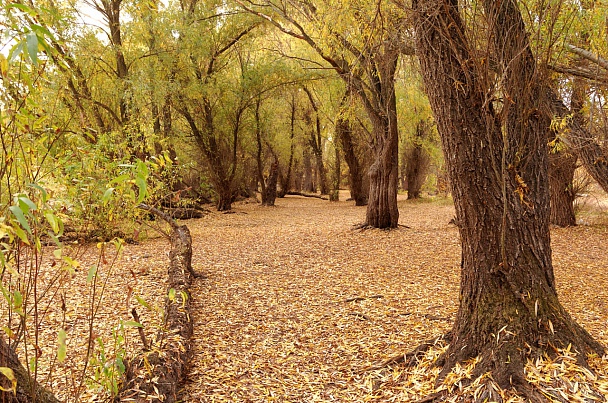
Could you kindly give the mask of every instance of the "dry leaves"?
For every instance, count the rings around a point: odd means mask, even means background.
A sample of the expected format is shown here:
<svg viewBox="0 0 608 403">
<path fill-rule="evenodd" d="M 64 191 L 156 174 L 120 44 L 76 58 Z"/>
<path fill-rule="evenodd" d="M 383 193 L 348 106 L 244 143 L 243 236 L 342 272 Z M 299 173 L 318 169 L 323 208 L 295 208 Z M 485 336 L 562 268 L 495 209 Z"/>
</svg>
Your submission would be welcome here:
<svg viewBox="0 0 608 403">
<path fill-rule="evenodd" d="M 389 232 L 377 230 L 352 231 L 352 225 L 362 220 L 366 210 L 346 204 L 291 197 L 278 200 L 276 209 L 252 205 L 238 205 L 232 215 L 213 214 L 199 221 L 201 225 L 191 226 L 194 240 L 195 269 L 208 277 L 197 281 L 193 289 L 195 324 L 193 360 L 187 401 L 208 402 L 316 402 L 415 401 L 435 392 L 434 381 L 438 371 L 431 364 L 444 347 L 432 349 L 415 369 L 394 365 L 376 371 L 360 372 L 361 368 L 414 348 L 425 340 L 449 330 L 457 307 L 459 278 L 460 249 L 456 227 L 447 225 L 453 215 L 453 207 L 434 203 L 400 202 L 400 223 L 412 227 Z M 554 230 L 555 264 L 561 297 L 568 310 L 604 343 L 608 344 L 607 279 L 604 273 L 608 256 L 591 245 L 602 247 L 608 239 L 608 231 L 600 226 Z M 494 389 L 491 379 L 479 379 L 467 388 L 458 388 L 458 380 L 466 376 L 467 368 L 460 368 L 448 380 L 453 402 L 464 395 L 490 398 L 503 394 L 505 399 L 518 400 Z"/>
<path fill-rule="evenodd" d="M 440 344 L 428 351 L 415 368 L 393 364 L 377 370 L 360 371 L 388 358 L 411 350 L 424 341 L 450 330 L 458 302 L 460 250 L 457 227 L 448 224 L 455 211 L 448 202 L 400 202 L 400 223 L 411 227 L 390 231 L 375 230 L 355 231 L 351 227 L 364 219 L 365 209 L 346 202 L 335 203 L 300 197 L 279 198 L 275 209 L 254 204 L 236 204 L 234 214 L 212 213 L 201 219 L 186 221 L 193 235 L 193 269 L 204 275 L 192 286 L 192 306 L 195 325 L 192 360 L 185 402 L 412 402 L 444 389 L 451 391 L 447 401 L 470 401 L 471 397 L 502 398 L 514 402 L 522 400 L 497 389 L 490 377 L 483 377 L 463 387 L 470 370 L 465 364 L 448 377 L 448 382 L 435 390 L 434 383 L 438 370 L 431 365 L 445 347 Z M 554 262 L 561 301 L 572 315 L 602 343 L 608 346 L 608 279 L 606 275 L 608 228 L 601 226 L 582 226 L 574 228 L 553 230 Z M 154 339 L 159 316 L 134 301 L 137 293 L 152 305 L 162 306 L 169 242 L 156 238 L 137 245 L 127 245 L 122 257 L 110 271 L 102 273 L 107 289 L 94 331 L 108 344 L 111 340 L 111 330 L 120 318 L 128 321 L 130 308 L 137 305 L 148 337 Z M 595 375 L 576 366 L 567 351 L 556 361 L 545 359 L 528 363 L 526 376 L 554 401 L 601 401 L 608 396 L 608 362 L 599 358 L 592 359 Z M 70 376 L 81 369 L 85 350 L 87 289 L 85 270 L 61 284 L 62 294 L 67 307 L 68 359 L 52 373 L 51 382 L 62 397 L 70 399 Z M 54 357 L 62 313 L 59 303 L 49 303 L 50 319 L 43 328 L 45 344 L 50 346 L 43 357 Z M 130 330 L 129 346 L 133 350 L 141 347 L 135 329 Z M 82 257 L 84 267 L 94 263 L 97 255 L 94 249 Z M 95 401 L 95 394 L 89 391 L 79 401 Z"/>
</svg>

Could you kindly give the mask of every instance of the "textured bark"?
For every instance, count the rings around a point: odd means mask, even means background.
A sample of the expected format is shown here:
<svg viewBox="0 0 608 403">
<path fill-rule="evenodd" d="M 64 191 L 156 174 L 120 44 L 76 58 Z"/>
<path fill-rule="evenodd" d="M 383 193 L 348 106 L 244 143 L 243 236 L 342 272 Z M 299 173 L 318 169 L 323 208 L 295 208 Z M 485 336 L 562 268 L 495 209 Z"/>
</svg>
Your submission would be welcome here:
<svg viewBox="0 0 608 403">
<path fill-rule="evenodd" d="M 169 255 L 168 282 L 168 290 L 165 302 L 165 311 L 163 331 L 159 346 L 155 347 L 132 360 L 128 367 L 125 385 L 121 393 L 121 397 L 134 399 L 138 402 L 156 402 L 173 403 L 182 401 L 181 390 L 186 379 L 188 362 L 190 357 L 191 339 L 193 332 L 193 324 L 190 312 L 191 295 L 189 290 L 192 278 L 196 276 L 191 266 L 192 254 L 192 240 L 188 227 L 184 225 L 180 226 L 168 215 L 154 208 L 144 205 L 138 207 L 151 212 L 169 223 L 172 229 L 170 238 L 171 248 Z"/>
<path fill-rule="evenodd" d="M 339 147 L 334 142 L 334 148 L 335 156 L 333 173 L 332 178 L 332 188 L 329 197 L 330 201 L 339 201 L 339 196 L 341 177 L 341 155 Z"/>
<path fill-rule="evenodd" d="M 398 49 L 388 47 L 376 63 L 379 77 L 377 84 L 380 89 L 380 100 L 382 107 L 375 111 L 367 107 L 372 124 L 373 131 L 372 136 L 375 142 L 373 146 L 374 160 L 369 170 L 370 186 L 365 225 L 376 228 L 397 228 L 399 216 L 397 204 L 398 178 L 398 134 L 395 87 L 395 75 L 399 54 Z"/>
<path fill-rule="evenodd" d="M 336 125 L 336 136 L 340 142 L 344 157 L 349 169 L 349 186 L 351 197 L 355 202 L 355 206 L 364 206 L 368 204 L 369 187 L 368 183 L 366 187 L 363 165 L 357 154 L 353 138 L 353 130 L 350 122 L 342 118 L 338 118 Z"/>
<path fill-rule="evenodd" d="M 573 187 L 574 174 L 577 167 L 577 157 L 566 150 L 562 150 L 549 156 L 549 171 L 550 201 L 551 207 L 550 220 L 551 224 L 563 227 L 573 226 L 576 225 L 576 220 L 574 206 L 574 201 L 576 197 L 576 193 Z"/>
<path fill-rule="evenodd" d="M 52 393 L 41 386 L 35 380 L 31 379 L 26 368 L 21 363 L 17 355 L 4 339 L 4 332 L 0 332 L 0 367 L 7 367 L 12 369 L 17 382 L 16 393 L 0 391 L 0 402 L 5 403 L 28 403 L 32 402 L 43 403 L 58 403 L 60 402 Z M 11 383 L 0 373 L 0 387 L 7 389 L 11 389 Z"/>
<path fill-rule="evenodd" d="M 542 400 L 525 380 L 523 369 L 527 355 L 555 354 L 555 348 L 573 346 L 583 360 L 588 352 L 603 353 L 603 348 L 581 327 L 573 321 L 558 301 L 552 265 L 549 230 L 549 200 L 546 139 L 550 121 L 546 115 L 537 112 L 543 100 L 542 80 L 530 50 L 524 24 L 516 4 L 510 0 L 483 0 L 492 39 L 491 45 L 499 61 L 503 81 L 504 107 L 500 114 L 495 112 L 491 101 L 486 98 L 488 85 L 482 81 L 484 64 L 475 60 L 466 39 L 465 27 L 460 16 L 457 0 L 419 0 L 414 2 L 417 52 L 420 60 L 426 89 L 438 126 L 451 183 L 462 245 L 462 267 L 459 310 L 451 334 L 450 347 L 437 363 L 443 366 L 440 380 L 458 363 L 475 356 L 482 356 L 472 378 L 490 370 L 494 380 L 503 388 L 513 387 L 532 400 Z"/>
<path fill-rule="evenodd" d="M 259 111 L 261 104 L 261 98 L 258 98 L 255 109 L 254 114 L 256 125 L 256 147 L 257 145 L 256 153 L 257 175 L 258 179 L 261 189 L 261 202 L 264 206 L 266 203 L 266 183 L 264 177 L 264 171 L 262 155 L 263 149 L 261 134 L 261 127 Z"/>
<path fill-rule="evenodd" d="M 302 189 L 307 192 L 313 193 L 316 192 L 316 189 L 314 181 L 314 174 L 312 165 L 310 152 L 305 148 L 303 155 L 303 174 Z"/>
</svg>

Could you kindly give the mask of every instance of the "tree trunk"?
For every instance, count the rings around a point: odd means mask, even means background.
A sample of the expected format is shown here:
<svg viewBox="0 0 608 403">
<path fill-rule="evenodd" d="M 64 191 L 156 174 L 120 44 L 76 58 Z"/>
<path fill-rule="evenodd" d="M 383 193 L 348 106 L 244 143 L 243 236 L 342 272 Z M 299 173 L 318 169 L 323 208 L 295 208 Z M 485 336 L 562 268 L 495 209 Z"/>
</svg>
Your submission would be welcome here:
<svg viewBox="0 0 608 403">
<path fill-rule="evenodd" d="M 341 155 L 339 147 L 335 142 L 334 144 L 335 157 L 332 184 L 332 189 L 329 196 L 330 201 L 339 201 L 339 196 L 341 177 Z"/>
<path fill-rule="evenodd" d="M 570 151 L 578 156 L 582 165 L 587 172 L 602 188 L 606 192 L 608 192 L 608 156 L 596 140 L 591 132 L 577 119 L 568 119 L 568 130 L 560 134 L 560 138 L 568 147 Z M 555 115 L 561 118 L 565 118 L 572 113 L 566 106 L 560 97 L 553 91 L 548 88 L 550 110 Z"/>
<path fill-rule="evenodd" d="M 307 95 L 312 108 L 315 114 L 315 119 L 314 130 L 311 130 L 310 134 L 309 143 L 315 159 L 316 175 L 318 179 L 317 183 L 320 189 L 321 194 L 329 194 L 327 175 L 323 160 L 323 148 L 321 132 L 321 125 L 318 107 L 315 101 L 312 92 L 306 87 L 302 88 Z M 311 126 L 312 122 L 308 114 L 304 117 Z"/>
<path fill-rule="evenodd" d="M 278 163 L 275 159 L 271 166 L 270 172 L 265 189 L 265 195 L 263 196 L 263 200 L 262 205 L 270 206 L 274 206 L 277 195 L 277 187 L 278 173 L 279 169 L 278 167 Z"/>
<path fill-rule="evenodd" d="M 492 103 L 486 98 L 488 83 L 482 81 L 483 75 L 470 49 L 456 0 L 416 0 L 414 4 L 416 23 L 416 45 L 427 93 L 438 125 L 451 182 L 462 245 L 462 265 L 460 303 L 454 326 L 450 334 L 450 346 L 438 362 L 442 367 L 440 380 L 458 363 L 477 356 L 482 357 L 472 375 L 472 380 L 487 371 L 502 388 L 513 387 L 532 400 L 540 399 L 525 379 L 523 369 L 528 355 L 556 354 L 555 348 L 565 348 L 571 344 L 584 362 L 586 353 L 595 352 L 601 355 L 604 350 L 585 330 L 573 321 L 558 301 L 552 265 L 549 230 L 549 201 L 546 140 L 550 119 L 537 111 L 542 100 L 542 91 L 536 83 L 542 82 L 529 46 L 523 21 L 515 3 L 511 0 L 482 2 L 492 31 L 494 52 L 498 56 L 504 79 L 502 91 L 506 101 L 500 115 L 494 111 Z"/>
<path fill-rule="evenodd" d="M 307 192 L 313 193 L 316 192 L 314 181 L 314 176 L 311 159 L 310 153 L 306 148 L 303 157 L 303 176 L 302 189 Z"/>
<path fill-rule="evenodd" d="M 406 156 L 405 160 L 406 166 L 406 179 L 407 183 L 408 199 L 416 199 L 421 197 L 421 188 L 425 181 L 429 163 L 429 157 L 423 147 L 423 141 L 428 137 L 430 129 L 429 122 L 423 119 L 418 122 L 415 135 L 412 146 L 405 152 Z"/>
<path fill-rule="evenodd" d="M 296 109 L 296 99 L 294 94 L 292 94 L 291 110 L 290 119 L 290 155 L 286 173 L 284 176 L 280 174 L 279 177 L 280 187 L 280 191 L 278 194 L 278 198 L 283 198 L 290 189 L 292 177 L 292 172 L 294 160 L 295 145 L 294 141 L 295 133 Z"/>
<path fill-rule="evenodd" d="M 233 200 L 233 193 L 230 184 L 224 184 L 220 189 L 216 188 L 217 197 L 216 204 L 217 211 L 227 211 L 231 210 L 231 204 Z"/>
<path fill-rule="evenodd" d="M 339 117 L 336 123 L 336 135 L 340 142 L 344 154 L 344 158 L 349 168 L 349 185 L 351 197 L 355 202 L 355 206 L 365 206 L 368 202 L 368 198 L 369 186 L 364 186 L 364 176 L 362 164 L 356 152 L 353 140 L 353 132 L 351 124 L 348 120 Z"/>
<path fill-rule="evenodd" d="M 574 174 L 577 167 L 577 158 L 566 150 L 561 150 L 549 155 L 549 176 L 550 198 L 551 209 L 550 218 L 551 224 L 563 227 L 567 227 L 576 225 L 576 220 L 574 208 L 574 201 L 576 197 L 576 193 L 573 187 Z"/>
<path fill-rule="evenodd" d="M 556 151 L 550 154 L 550 163 L 549 167 L 550 179 L 551 205 L 551 224 L 563 227 L 574 226 L 576 222 L 574 203 L 576 196 L 576 191 L 573 186 L 574 173 L 577 167 L 577 154 L 567 147 L 561 147 L 561 140 L 558 136 L 554 141 L 557 142 Z M 586 89 L 582 79 L 576 77 L 573 81 L 573 87 L 571 95 L 571 108 L 572 116 L 570 120 L 574 122 L 580 127 L 584 127 L 585 120 L 582 114 L 586 96 Z"/>
<path fill-rule="evenodd" d="M 44 388 L 29 376 L 27 369 L 21 363 L 17 355 L 4 339 L 4 332 L 0 332 L 0 367 L 7 367 L 12 370 L 17 383 L 15 394 L 12 390 L 5 392 L 0 390 L 0 402 L 7 403 L 28 403 L 32 402 L 43 403 L 59 403 L 60 401 L 50 392 Z M 7 389 L 11 389 L 11 382 L 5 376 L 0 373 L 0 387 Z"/>
<path fill-rule="evenodd" d="M 186 225 L 179 226 L 170 216 L 155 208 L 140 203 L 138 207 L 150 212 L 164 220 L 171 226 L 169 261 L 167 273 L 167 296 L 165 300 L 164 323 L 154 346 L 149 347 L 130 362 L 125 375 L 126 380 L 120 393 L 123 402 L 128 395 L 130 400 L 141 403 L 156 402 L 176 403 L 182 401 L 182 391 L 186 378 L 190 354 L 193 331 L 193 322 L 191 314 L 191 297 L 190 288 L 193 278 L 197 276 L 192 267 L 192 237 Z M 133 309 L 134 320 L 139 321 L 135 309 Z"/>
<path fill-rule="evenodd" d="M 399 213 L 397 203 L 398 179 L 398 134 L 395 91 L 394 82 L 394 74 L 397 65 L 398 54 L 386 61 L 386 71 L 383 75 L 384 101 L 386 114 L 372 118 L 373 136 L 376 142 L 374 146 L 374 161 L 369 169 L 370 187 L 366 218 L 366 225 L 376 228 L 394 228 L 398 226 Z"/>
</svg>

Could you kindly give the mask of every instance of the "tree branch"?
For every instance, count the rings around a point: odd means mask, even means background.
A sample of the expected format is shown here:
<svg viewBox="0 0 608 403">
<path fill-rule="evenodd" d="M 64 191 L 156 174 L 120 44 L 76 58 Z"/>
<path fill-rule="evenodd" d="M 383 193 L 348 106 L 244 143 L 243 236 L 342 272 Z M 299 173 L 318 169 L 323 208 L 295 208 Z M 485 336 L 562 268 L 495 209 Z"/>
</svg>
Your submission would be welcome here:
<svg viewBox="0 0 608 403">
<path fill-rule="evenodd" d="M 569 51 L 588 60 L 605 69 L 608 70 L 608 60 L 604 59 L 598 55 L 594 55 L 593 53 L 589 51 L 575 46 L 570 44 L 565 45 Z"/>
</svg>

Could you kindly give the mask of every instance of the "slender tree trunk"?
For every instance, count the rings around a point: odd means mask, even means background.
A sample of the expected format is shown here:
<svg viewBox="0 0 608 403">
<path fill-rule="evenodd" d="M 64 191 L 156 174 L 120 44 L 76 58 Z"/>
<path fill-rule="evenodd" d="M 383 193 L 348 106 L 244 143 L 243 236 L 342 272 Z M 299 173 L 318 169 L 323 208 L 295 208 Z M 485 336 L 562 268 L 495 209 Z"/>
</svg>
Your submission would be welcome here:
<svg viewBox="0 0 608 403">
<path fill-rule="evenodd" d="M 334 145 L 335 157 L 332 184 L 332 188 L 331 192 L 329 196 L 330 201 L 339 201 L 339 196 L 341 176 L 341 155 L 339 146 L 335 142 Z"/>
<path fill-rule="evenodd" d="M 315 101 L 312 93 L 307 87 L 303 87 L 304 92 L 307 94 L 312 108 L 315 114 L 315 120 L 314 129 L 310 133 L 309 143 L 311 147 L 314 156 L 318 182 L 321 194 L 329 194 L 327 175 L 323 159 L 323 148 L 321 130 L 321 125 L 318 107 Z"/>
<path fill-rule="evenodd" d="M 276 160 L 272 163 L 267 183 L 265 190 L 265 194 L 262 204 L 268 206 L 274 206 L 277 194 L 277 185 L 278 173 L 279 169 L 278 167 L 278 163 Z"/>
<path fill-rule="evenodd" d="M 21 363 L 17 355 L 4 339 L 4 332 L 0 332 L 0 367 L 7 367 L 11 369 L 17 382 L 16 387 L 16 393 L 9 391 L 5 392 L 0 390 L 0 402 L 7 403 L 28 403 L 32 402 L 43 403 L 59 403 L 60 401 L 50 392 L 37 383 L 35 380 L 31 379 L 26 368 Z M 7 389 L 11 389 L 11 383 L 4 375 L 0 374 L 0 387 Z"/>
<path fill-rule="evenodd" d="M 255 109 L 254 113 L 256 125 L 256 143 L 257 147 L 256 154 L 257 171 L 258 181 L 261 187 L 261 201 L 262 205 L 266 205 L 266 183 L 264 178 L 263 169 L 263 161 L 262 156 L 263 148 L 261 134 L 261 126 L 260 119 L 259 110 L 261 103 L 261 98 L 258 98 Z"/>
<path fill-rule="evenodd" d="M 278 194 L 278 198 L 283 198 L 290 189 L 291 184 L 294 159 L 295 145 L 294 141 L 295 133 L 296 109 L 296 99 L 294 94 L 292 94 L 291 110 L 290 117 L 290 155 L 286 173 L 284 176 L 280 174 L 279 177 L 280 187 L 280 191 Z"/>
<path fill-rule="evenodd" d="M 313 193 L 316 192 L 314 181 L 314 175 L 311 160 L 310 152 L 306 148 L 303 157 L 303 168 L 304 170 L 302 187 L 304 191 Z"/>
<path fill-rule="evenodd" d="M 493 39 L 494 53 L 498 55 L 504 81 L 502 91 L 507 102 L 499 117 L 486 97 L 488 84 L 482 81 L 483 76 L 466 40 L 465 26 L 460 16 L 457 0 L 416 0 L 414 4 L 416 23 L 416 45 L 427 93 L 437 122 L 452 186 L 462 245 L 462 271 L 459 308 L 450 337 L 450 346 L 438 363 L 443 366 L 440 378 L 445 377 L 455 364 L 476 356 L 482 357 L 472 375 L 472 379 L 488 371 L 502 388 L 513 387 L 533 401 L 542 400 L 526 381 L 523 371 L 527 355 L 555 354 L 554 348 L 572 346 L 584 361 L 587 352 L 603 353 L 603 348 L 581 327 L 573 321 L 558 301 L 552 265 L 550 248 L 546 134 L 551 122 L 547 115 L 529 112 L 541 105 L 543 92 L 536 83 L 542 82 L 529 46 L 524 24 L 516 4 L 511 0 L 483 0 Z"/>
</svg>

